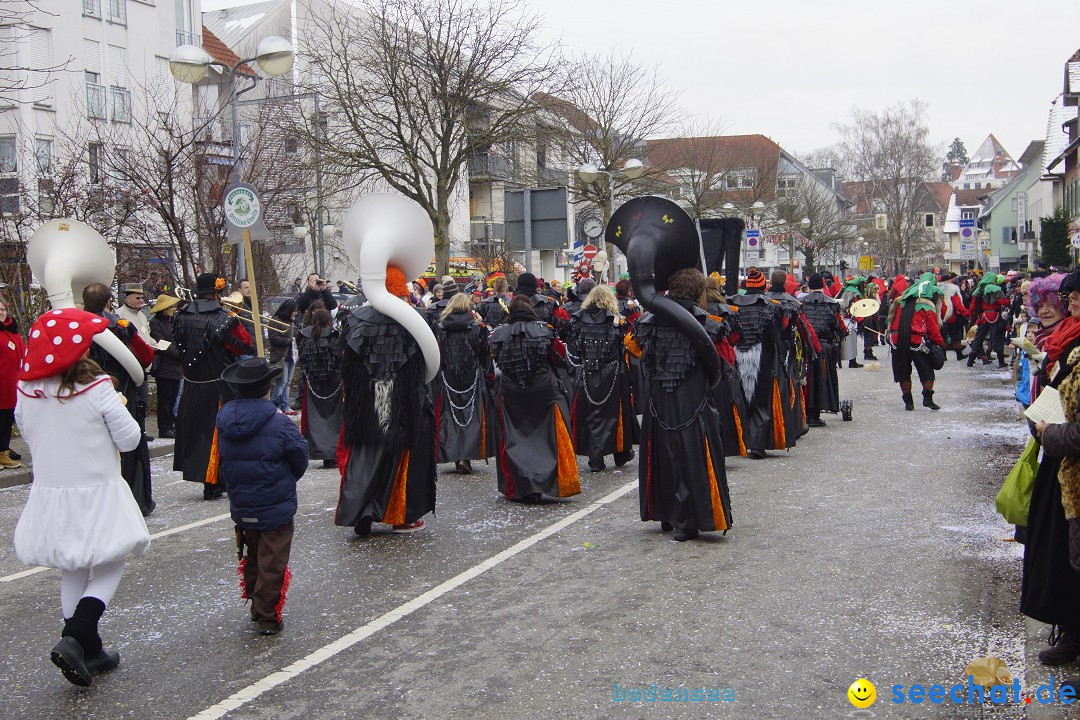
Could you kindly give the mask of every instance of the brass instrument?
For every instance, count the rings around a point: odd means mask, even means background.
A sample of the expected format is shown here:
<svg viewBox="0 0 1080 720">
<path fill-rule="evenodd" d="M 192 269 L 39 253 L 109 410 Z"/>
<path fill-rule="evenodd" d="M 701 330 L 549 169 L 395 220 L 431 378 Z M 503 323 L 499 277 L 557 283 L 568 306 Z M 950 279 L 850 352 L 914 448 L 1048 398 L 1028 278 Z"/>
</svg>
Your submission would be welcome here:
<svg viewBox="0 0 1080 720">
<path fill-rule="evenodd" d="M 223 306 L 246 321 L 254 322 L 254 312 L 243 305 L 243 296 L 238 290 L 221 299 Z M 291 323 L 279 319 L 265 314 L 259 314 L 261 324 L 276 332 L 287 332 L 291 327 Z"/>
<path fill-rule="evenodd" d="M 193 302 L 195 298 L 194 292 L 190 289 L 178 286 L 173 288 L 172 294 L 176 297 L 186 302 Z"/>
<path fill-rule="evenodd" d="M 344 286 L 346 287 L 356 295 L 360 295 L 360 291 L 356 285 L 350 282 L 346 281 L 341 281 Z"/>
</svg>

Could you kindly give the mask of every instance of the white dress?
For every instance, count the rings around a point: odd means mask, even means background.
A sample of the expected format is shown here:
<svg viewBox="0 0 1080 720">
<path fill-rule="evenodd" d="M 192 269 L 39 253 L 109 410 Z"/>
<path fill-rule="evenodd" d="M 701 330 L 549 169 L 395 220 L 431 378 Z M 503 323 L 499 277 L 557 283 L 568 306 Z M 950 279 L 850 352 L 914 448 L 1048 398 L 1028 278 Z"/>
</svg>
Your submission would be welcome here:
<svg viewBox="0 0 1080 720">
<path fill-rule="evenodd" d="M 135 450 L 142 436 L 139 427 L 122 403 L 108 378 L 76 388 L 77 395 L 59 400 L 56 396 L 60 380 L 55 377 L 20 383 L 15 417 L 33 457 L 33 485 L 15 530 L 13 545 L 21 562 L 67 570 L 83 569 L 122 559 L 129 554 L 144 554 L 151 540 L 142 514 L 121 474 L 119 451 Z"/>
</svg>

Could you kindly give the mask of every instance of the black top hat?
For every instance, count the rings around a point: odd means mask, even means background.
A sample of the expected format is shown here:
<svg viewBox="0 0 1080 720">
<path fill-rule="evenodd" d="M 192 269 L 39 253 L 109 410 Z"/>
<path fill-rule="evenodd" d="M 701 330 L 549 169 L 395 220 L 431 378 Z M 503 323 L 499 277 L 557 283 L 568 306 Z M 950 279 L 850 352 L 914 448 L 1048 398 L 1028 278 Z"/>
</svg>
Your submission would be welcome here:
<svg viewBox="0 0 1080 720">
<path fill-rule="evenodd" d="M 244 389 L 254 390 L 264 386 L 268 389 L 269 383 L 283 373 L 282 367 L 271 367 L 264 358 L 250 358 L 238 362 L 226 368 L 221 375 L 221 380 L 236 389 L 241 396 L 246 396 Z M 265 391 L 257 394 L 264 394 Z"/>
<path fill-rule="evenodd" d="M 213 273 L 202 273 L 196 277 L 196 294 L 201 296 L 204 295 L 210 296 L 220 291 L 217 284 L 220 277 Z M 222 282 L 222 289 L 225 287 Z"/>
</svg>

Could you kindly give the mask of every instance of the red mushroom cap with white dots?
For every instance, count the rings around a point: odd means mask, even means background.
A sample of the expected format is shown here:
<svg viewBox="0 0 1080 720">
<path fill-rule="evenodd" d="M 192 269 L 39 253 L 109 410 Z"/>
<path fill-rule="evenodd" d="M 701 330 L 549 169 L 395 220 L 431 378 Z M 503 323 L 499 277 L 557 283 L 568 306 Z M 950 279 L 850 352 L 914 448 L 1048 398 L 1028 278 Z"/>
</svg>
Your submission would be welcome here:
<svg viewBox="0 0 1080 720">
<path fill-rule="evenodd" d="M 88 349 L 95 335 L 108 329 L 108 322 L 103 318 L 76 308 L 65 308 L 46 312 L 36 320 L 29 333 L 27 348 L 20 367 L 19 380 L 28 381 L 59 375 L 76 363 Z"/>
</svg>

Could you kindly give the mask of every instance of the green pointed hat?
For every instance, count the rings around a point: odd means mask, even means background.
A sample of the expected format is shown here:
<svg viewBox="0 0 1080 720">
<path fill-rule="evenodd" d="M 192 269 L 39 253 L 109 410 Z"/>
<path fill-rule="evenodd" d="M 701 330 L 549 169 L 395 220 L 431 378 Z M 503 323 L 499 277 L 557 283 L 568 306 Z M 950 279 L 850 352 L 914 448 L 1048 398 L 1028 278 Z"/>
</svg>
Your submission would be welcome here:
<svg viewBox="0 0 1080 720">
<path fill-rule="evenodd" d="M 900 296 L 901 303 L 907 302 L 911 299 L 924 299 L 933 300 L 935 295 L 943 295 L 944 293 L 937 284 L 935 276 L 931 273 L 924 273 Z"/>
</svg>

